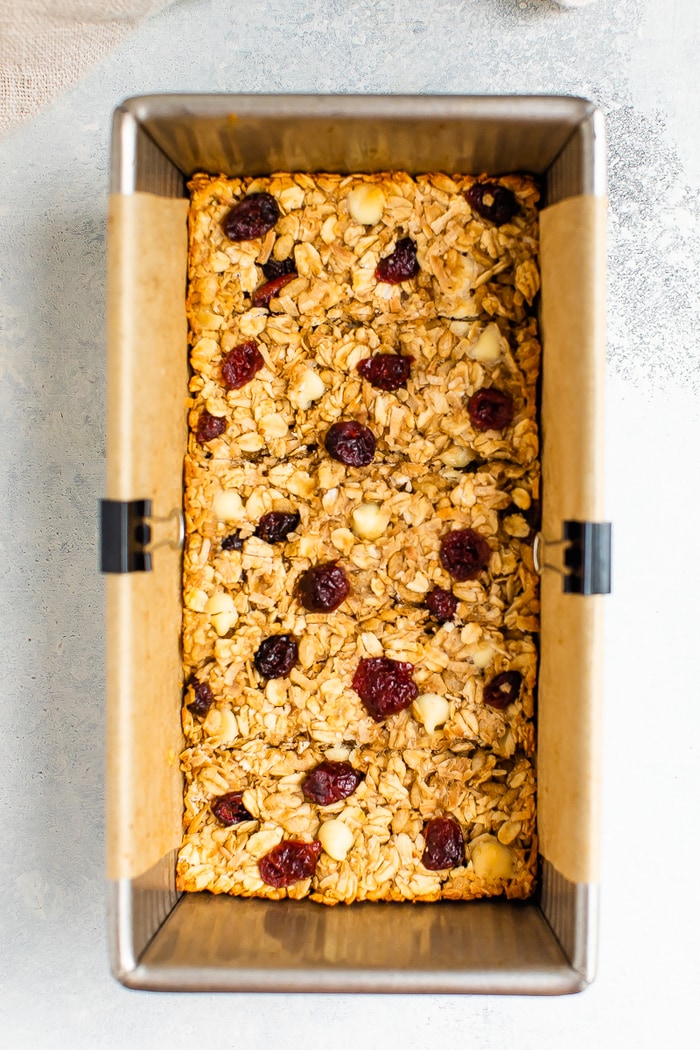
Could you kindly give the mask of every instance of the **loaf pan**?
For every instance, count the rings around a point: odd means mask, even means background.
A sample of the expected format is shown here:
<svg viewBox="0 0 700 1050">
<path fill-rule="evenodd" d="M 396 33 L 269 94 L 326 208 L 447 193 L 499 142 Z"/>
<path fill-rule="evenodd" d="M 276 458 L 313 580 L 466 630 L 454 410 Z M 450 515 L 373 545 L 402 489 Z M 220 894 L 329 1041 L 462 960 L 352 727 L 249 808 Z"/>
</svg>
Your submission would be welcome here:
<svg viewBox="0 0 700 1050">
<path fill-rule="evenodd" d="M 113 126 L 109 240 L 107 497 L 102 504 L 102 561 L 107 593 L 107 839 L 108 915 L 113 974 L 127 986 L 139 989 L 544 994 L 576 993 L 594 979 L 598 900 L 601 594 L 609 589 L 609 528 L 601 519 L 606 194 L 603 119 L 592 103 L 577 98 L 528 97 L 156 95 L 129 99 L 115 111 Z M 420 904 L 359 903 L 329 909 L 309 901 L 265 901 L 176 892 L 175 861 L 182 830 L 180 598 L 183 458 L 186 446 L 187 334 L 185 317 L 187 178 L 197 171 L 253 176 L 280 170 L 354 172 L 396 170 L 499 174 L 524 170 L 541 177 L 541 266 L 543 522 L 535 550 L 542 574 L 541 660 L 538 705 L 538 814 L 540 865 L 539 894 L 527 903 L 498 900 Z"/>
</svg>

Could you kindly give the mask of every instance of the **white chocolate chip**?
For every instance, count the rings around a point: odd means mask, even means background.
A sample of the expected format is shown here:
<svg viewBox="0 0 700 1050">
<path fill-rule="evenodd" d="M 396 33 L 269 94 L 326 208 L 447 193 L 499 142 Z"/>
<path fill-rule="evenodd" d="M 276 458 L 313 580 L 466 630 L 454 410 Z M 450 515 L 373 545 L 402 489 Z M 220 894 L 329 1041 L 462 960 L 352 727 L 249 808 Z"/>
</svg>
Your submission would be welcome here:
<svg viewBox="0 0 700 1050">
<path fill-rule="evenodd" d="M 318 832 L 318 837 L 326 853 L 333 859 L 339 861 L 344 860 L 354 841 L 353 833 L 345 823 L 337 818 L 323 823 Z"/>
<path fill-rule="evenodd" d="M 442 453 L 440 458 L 445 465 L 456 468 L 462 468 L 468 465 L 472 458 L 472 454 L 465 448 L 458 446 L 451 446 Z"/>
<path fill-rule="evenodd" d="M 414 715 L 424 726 L 428 733 L 433 733 L 438 725 L 444 724 L 449 716 L 449 703 L 443 696 L 433 693 L 426 693 L 418 696 L 412 706 Z"/>
<path fill-rule="evenodd" d="M 203 727 L 206 733 L 217 746 L 221 745 L 225 746 L 234 742 L 239 735 L 237 721 L 232 711 L 228 708 L 220 709 L 212 707 L 208 713 L 204 722 Z"/>
<path fill-rule="evenodd" d="M 218 493 L 214 500 L 213 509 L 214 514 L 219 521 L 224 522 L 240 521 L 244 519 L 245 515 L 243 503 L 240 495 L 234 491 L 224 489 Z"/>
<path fill-rule="evenodd" d="M 348 210 L 352 218 L 358 223 L 364 225 L 374 225 L 379 222 L 383 214 L 385 203 L 385 195 L 379 186 L 368 184 L 362 184 L 351 191 L 347 198 Z"/>
<path fill-rule="evenodd" d="M 239 618 L 232 596 L 220 590 L 210 597 L 207 603 L 206 612 L 209 614 L 212 626 L 218 635 L 223 638 Z"/>
<path fill-rule="evenodd" d="M 489 834 L 484 834 L 472 840 L 469 846 L 469 853 L 476 874 L 481 878 L 489 880 L 511 878 L 513 874 L 513 855 L 511 850 L 499 842 L 497 838 Z"/>
<path fill-rule="evenodd" d="M 221 712 L 221 724 L 219 732 L 221 745 L 226 745 L 234 742 L 238 737 L 239 733 L 237 721 L 233 711 L 229 708 L 224 708 Z"/>
<path fill-rule="evenodd" d="M 382 536 L 386 530 L 390 520 L 389 512 L 384 511 L 381 504 L 368 502 L 361 504 L 353 510 L 351 517 L 352 530 L 358 538 L 374 541 Z"/>
<path fill-rule="evenodd" d="M 299 370 L 293 378 L 288 390 L 289 399 L 294 407 L 304 411 L 308 410 L 312 404 L 322 396 L 326 388 L 324 383 L 316 372 L 308 367 Z"/>
<path fill-rule="evenodd" d="M 482 362 L 495 363 L 501 359 L 503 350 L 503 346 L 502 337 L 496 323 L 490 323 L 482 332 L 476 342 L 468 349 L 468 355 L 474 360 Z"/>
<path fill-rule="evenodd" d="M 493 647 L 486 642 L 477 646 L 471 655 L 472 661 L 476 667 L 482 670 L 490 665 L 495 655 L 495 651 Z"/>
</svg>

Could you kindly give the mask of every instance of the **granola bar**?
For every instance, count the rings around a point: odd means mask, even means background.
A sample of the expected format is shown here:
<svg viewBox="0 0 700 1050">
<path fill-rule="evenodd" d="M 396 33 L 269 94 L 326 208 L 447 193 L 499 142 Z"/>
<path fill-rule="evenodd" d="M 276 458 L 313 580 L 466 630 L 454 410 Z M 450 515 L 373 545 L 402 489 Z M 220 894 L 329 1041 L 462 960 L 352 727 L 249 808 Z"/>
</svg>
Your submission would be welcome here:
<svg viewBox="0 0 700 1050">
<path fill-rule="evenodd" d="M 537 389 L 540 349 L 532 304 L 538 290 L 536 185 L 531 178 L 388 174 L 368 176 L 281 174 L 254 180 L 197 175 L 191 182 L 188 316 L 191 342 L 190 435 L 185 467 L 186 539 L 183 594 L 185 835 L 178 863 L 178 886 L 248 896 L 305 897 L 320 901 L 464 899 L 501 893 L 518 898 L 532 893 L 536 860 L 533 714 L 537 663 L 538 589 L 531 551 L 539 504 Z M 320 609 L 302 599 L 318 567 L 335 566 L 344 584 L 337 605 Z M 330 442 L 331 429 L 351 423 L 366 446 L 346 460 Z M 351 770 L 349 793 L 336 799 L 331 781 Z M 326 799 L 308 787 L 313 772 L 332 788 Z M 403 693 L 391 708 L 391 685 L 400 680 Z M 266 645 L 276 650 L 269 668 L 261 657 Z M 465 542 L 475 565 L 460 564 Z"/>
</svg>

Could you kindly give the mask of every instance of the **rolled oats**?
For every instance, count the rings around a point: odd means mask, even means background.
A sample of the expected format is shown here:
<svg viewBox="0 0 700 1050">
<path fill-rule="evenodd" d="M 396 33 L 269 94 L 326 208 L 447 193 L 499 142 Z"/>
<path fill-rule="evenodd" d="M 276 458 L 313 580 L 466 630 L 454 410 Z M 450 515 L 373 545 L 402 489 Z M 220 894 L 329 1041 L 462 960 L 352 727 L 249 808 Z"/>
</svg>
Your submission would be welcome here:
<svg viewBox="0 0 700 1050">
<path fill-rule="evenodd" d="M 517 195 L 518 212 L 500 227 L 477 216 L 464 197 L 474 177 L 393 173 L 360 176 L 283 174 L 252 180 L 196 175 L 191 183 L 189 282 L 190 361 L 189 446 L 184 468 L 186 532 L 183 597 L 185 833 L 178 863 L 179 888 L 273 898 L 309 896 L 318 901 L 462 899 L 497 894 L 523 898 L 533 891 L 536 858 L 533 714 L 537 667 L 538 589 L 531 548 L 539 506 L 537 395 L 540 350 L 532 305 L 538 290 L 536 186 L 532 179 L 510 175 L 497 181 Z M 417 700 L 379 722 L 368 714 L 351 683 L 360 660 L 380 657 L 412 664 Z M 324 845 L 313 876 L 280 888 L 262 880 L 258 861 L 286 839 Z M 294 597 L 299 580 L 309 567 L 338 561 L 350 581 L 350 595 L 334 612 L 308 612 Z M 251 192 L 273 195 L 282 213 L 274 228 L 255 240 L 231 242 L 221 224 L 235 203 Z M 363 777 L 352 795 L 327 807 L 308 802 L 302 791 L 303 776 L 324 761 L 349 762 Z M 448 816 L 459 823 L 466 841 L 463 864 L 431 872 L 422 863 L 425 821 Z M 488 543 L 488 563 L 475 577 L 456 582 L 439 557 L 445 534 L 474 529 Z M 329 457 L 323 442 L 328 429 L 342 419 L 362 423 L 377 439 L 373 462 L 349 467 Z M 264 680 L 253 661 L 262 641 L 274 634 L 292 634 L 298 643 L 298 661 L 286 677 Z M 468 410 L 469 398 L 484 387 L 496 387 L 513 403 L 513 421 L 499 431 L 475 428 Z M 358 363 L 384 353 L 410 357 L 410 378 L 394 390 L 378 389 L 358 374 Z M 250 382 L 231 390 L 221 374 L 224 357 L 253 339 L 264 363 Z M 379 281 L 374 271 L 408 238 L 415 247 L 418 274 L 396 284 Z M 271 512 L 300 515 L 299 525 L 280 543 L 253 535 L 262 516 Z M 241 792 L 246 820 L 223 827 L 211 806 L 228 792 Z M 454 618 L 438 623 L 425 604 L 434 587 L 450 591 L 458 603 Z M 487 683 L 505 673 L 518 692 L 504 708 L 487 702 Z M 252 293 L 279 272 L 286 277 L 268 308 L 253 305 Z M 206 681 L 214 701 L 203 715 L 196 710 L 194 687 Z M 218 421 L 209 440 L 196 436 L 203 411 Z"/>
</svg>

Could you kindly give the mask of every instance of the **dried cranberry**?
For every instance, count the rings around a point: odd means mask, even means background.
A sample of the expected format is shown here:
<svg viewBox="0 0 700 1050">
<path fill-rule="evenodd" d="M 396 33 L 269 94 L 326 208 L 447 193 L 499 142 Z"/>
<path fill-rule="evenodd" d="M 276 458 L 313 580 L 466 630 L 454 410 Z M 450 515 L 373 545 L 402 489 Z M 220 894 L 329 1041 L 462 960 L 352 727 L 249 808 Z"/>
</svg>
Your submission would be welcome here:
<svg viewBox="0 0 700 1050">
<path fill-rule="evenodd" d="M 325 438 L 325 447 L 329 454 L 335 459 L 348 466 L 365 466 L 373 461 L 376 449 L 376 440 L 371 430 L 367 427 L 355 421 L 340 421 L 330 427 Z"/>
<path fill-rule="evenodd" d="M 407 708 L 418 695 L 418 689 L 412 677 L 413 665 L 409 663 L 396 661 L 385 657 L 376 657 L 361 660 L 352 680 L 352 686 L 359 695 L 365 708 L 374 720 L 378 722 Z"/>
<path fill-rule="evenodd" d="M 276 200 L 268 192 L 252 193 L 240 201 L 228 212 L 223 221 L 223 230 L 227 237 L 234 242 L 238 242 L 252 240 L 262 236 L 276 224 L 280 216 L 280 210 Z"/>
<path fill-rule="evenodd" d="M 294 840 L 282 841 L 258 862 L 261 879 L 268 885 L 279 888 L 289 886 L 300 880 L 313 877 L 322 848 L 320 841 L 308 843 Z"/>
<path fill-rule="evenodd" d="M 251 381 L 257 372 L 264 367 L 265 362 L 257 347 L 257 343 L 253 340 L 249 340 L 233 348 L 225 357 L 222 364 L 222 372 L 224 383 L 231 390 L 239 389 Z"/>
<path fill-rule="evenodd" d="M 291 513 L 270 511 L 262 516 L 255 530 L 254 535 L 270 544 L 281 542 L 293 531 L 300 525 L 300 512 Z"/>
<path fill-rule="evenodd" d="M 259 673 L 267 679 L 275 679 L 287 676 L 296 662 L 298 655 L 298 646 L 294 637 L 290 634 L 280 634 L 268 637 L 262 642 L 254 656 L 254 664 Z"/>
<path fill-rule="evenodd" d="M 505 671 L 496 675 L 484 688 L 484 702 L 497 709 L 502 710 L 517 699 L 519 695 L 522 681 L 522 673 L 515 671 Z"/>
<path fill-rule="evenodd" d="M 327 612 L 334 611 L 347 597 L 350 591 L 350 584 L 344 569 L 336 562 L 328 562 L 311 567 L 299 580 L 297 587 L 297 595 L 302 605 L 310 612 Z"/>
<path fill-rule="evenodd" d="M 507 188 L 494 183 L 487 182 L 475 184 L 468 189 L 465 194 L 468 203 L 477 214 L 498 226 L 508 223 L 519 209 L 518 201 L 513 192 Z"/>
<path fill-rule="evenodd" d="M 197 681 L 193 683 L 195 698 L 188 706 L 188 710 L 200 717 L 205 717 L 214 701 L 212 690 L 208 683 Z"/>
<path fill-rule="evenodd" d="M 464 842 L 461 828 L 457 821 L 448 817 L 430 819 L 424 827 L 425 848 L 421 859 L 423 864 L 428 870 L 435 871 L 451 868 L 462 865 L 464 861 Z"/>
<path fill-rule="evenodd" d="M 362 775 L 347 762 L 326 760 L 322 762 L 306 775 L 301 782 L 302 792 L 307 800 L 322 806 L 328 806 L 352 795 L 362 780 Z"/>
<path fill-rule="evenodd" d="M 454 579 L 460 582 L 475 579 L 488 563 L 490 555 L 490 548 L 487 540 L 472 528 L 451 531 L 442 539 L 440 554 L 440 558 L 444 567 Z"/>
<path fill-rule="evenodd" d="M 472 395 L 468 402 L 468 413 L 473 426 L 480 431 L 494 430 L 502 430 L 511 423 L 514 415 L 514 404 L 510 395 L 495 388 L 482 388 Z"/>
<path fill-rule="evenodd" d="M 434 617 L 439 623 L 445 623 L 453 620 L 456 614 L 458 606 L 458 600 L 449 590 L 439 587 L 435 587 L 428 595 L 426 599 L 426 606 Z"/>
<path fill-rule="evenodd" d="M 230 826 L 245 821 L 254 819 L 242 803 L 243 791 L 233 791 L 220 796 L 213 801 L 211 805 L 212 812 L 219 822 L 226 826 Z"/>
<path fill-rule="evenodd" d="M 241 551 L 243 547 L 243 541 L 240 535 L 240 530 L 236 529 L 230 534 L 223 538 L 221 545 L 222 550 L 231 551 L 229 550 Z"/>
<path fill-rule="evenodd" d="M 397 354 L 380 354 L 360 361 L 356 368 L 359 374 L 376 388 L 386 391 L 394 391 L 405 386 L 410 376 L 410 367 L 414 358 Z"/>
<path fill-rule="evenodd" d="M 285 286 L 295 279 L 295 274 L 282 275 L 258 287 L 252 294 L 251 301 L 253 307 L 268 307 L 272 298 L 276 298 Z"/>
<path fill-rule="evenodd" d="M 204 443 L 214 439 L 222 435 L 226 429 L 226 421 L 225 417 L 218 417 L 211 415 L 207 409 L 204 409 L 200 415 L 198 422 L 196 434 L 197 439 L 200 443 Z"/>
<path fill-rule="evenodd" d="M 411 238 L 405 237 L 397 241 L 394 251 L 388 256 L 381 260 L 375 270 L 375 277 L 380 282 L 392 284 L 397 284 L 414 277 L 421 271 L 416 256 L 416 246 Z"/>
<path fill-rule="evenodd" d="M 281 261 L 273 259 L 268 260 L 268 262 L 262 265 L 262 270 L 267 281 L 271 281 L 282 276 L 293 274 L 295 277 L 297 273 L 295 260 L 291 257 Z"/>
</svg>

